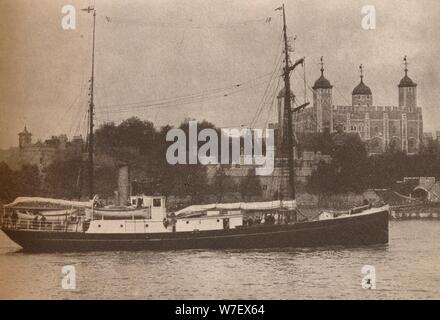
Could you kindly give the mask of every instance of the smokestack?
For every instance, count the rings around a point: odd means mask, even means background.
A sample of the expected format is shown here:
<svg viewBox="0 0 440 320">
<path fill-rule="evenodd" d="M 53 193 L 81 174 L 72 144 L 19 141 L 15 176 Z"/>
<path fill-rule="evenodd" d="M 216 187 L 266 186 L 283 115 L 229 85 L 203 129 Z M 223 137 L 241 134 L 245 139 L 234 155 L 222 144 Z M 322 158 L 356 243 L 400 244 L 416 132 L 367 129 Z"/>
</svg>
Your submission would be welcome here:
<svg viewBox="0 0 440 320">
<path fill-rule="evenodd" d="M 129 199 L 130 192 L 129 175 L 129 168 L 127 165 L 123 165 L 119 167 L 118 176 L 118 201 L 119 205 L 123 206 L 127 204 L 127 202 Z"/>
</svg>

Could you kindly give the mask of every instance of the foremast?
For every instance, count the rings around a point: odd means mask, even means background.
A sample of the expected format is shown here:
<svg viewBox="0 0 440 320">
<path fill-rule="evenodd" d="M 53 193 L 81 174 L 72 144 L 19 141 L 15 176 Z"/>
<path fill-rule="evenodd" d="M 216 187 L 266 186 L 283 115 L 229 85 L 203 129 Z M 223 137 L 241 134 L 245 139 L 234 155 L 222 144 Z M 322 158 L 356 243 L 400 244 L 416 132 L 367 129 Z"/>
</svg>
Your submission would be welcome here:
<svg viewBox="0 0 440 320">
<path fill-rule="evenodd" d="M 289 196 L 293 201 L 296 197 L 295 190 L 294 167 L 293 142 L 293 137 L 291 101 L 290 76 L 290 71 L 292 71 L 294 67 L 289 67 L 289 48 L 288 43 L 285 10 L 284 4 L 282 5 L 283 25 L 284 51 L 285 64 L 283 73 L 285 93 L 284 98 L 284 114 L 287 118 L 288 125 L 287 126 L 287 140 L 283 141 L 284 145 L 283 149 L 286 154 L 288 159 L 289 179 Z"/>
</svg>

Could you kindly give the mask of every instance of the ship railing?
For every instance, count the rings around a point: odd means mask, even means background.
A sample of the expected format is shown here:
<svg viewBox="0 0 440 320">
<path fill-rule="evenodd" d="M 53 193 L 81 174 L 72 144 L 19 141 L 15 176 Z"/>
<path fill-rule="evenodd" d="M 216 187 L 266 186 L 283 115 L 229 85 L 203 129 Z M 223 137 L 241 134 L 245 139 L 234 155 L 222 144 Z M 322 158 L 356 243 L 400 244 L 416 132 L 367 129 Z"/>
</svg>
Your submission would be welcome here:
<svg viewBox="0 0 440 320">
<path fill-rule="evenodd" d="M 4 218 L 2 222 L 2 228 L 6 229 L 15 230 L 25 230 L 40 231 L 63 232 L 78 232 L 82 231 L 82 222 L 80 218 L 76 221 L 37 221 L 30 219 L 19 219 L 15 220 L 11 218 Z"/>
</svg>

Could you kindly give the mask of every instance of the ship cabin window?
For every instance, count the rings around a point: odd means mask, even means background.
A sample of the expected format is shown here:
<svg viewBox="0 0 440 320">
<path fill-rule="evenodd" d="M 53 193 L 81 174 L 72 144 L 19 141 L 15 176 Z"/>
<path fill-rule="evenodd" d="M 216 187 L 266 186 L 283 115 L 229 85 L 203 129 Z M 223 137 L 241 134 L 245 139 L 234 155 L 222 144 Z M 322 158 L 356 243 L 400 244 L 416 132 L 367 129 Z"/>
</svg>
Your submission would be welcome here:
<svg viewBox="0 0 440 320">
<path fill-rule="evenodd" d="M 132 199 L 132 205 L 136 205 L 136 199 Z"/>
<path fill-rule="evenodd" d="M 153 199 L 153 207 L 161 207 L 161 200 L 160 198 L 157 198 Z"/>
<path fill-rule="evenodd" d="M 228 218 L 224 218 L 226 219 L 223 219 L 223 229 L 227 230 L 230 229 L 230 222 Z"/>
</svg>

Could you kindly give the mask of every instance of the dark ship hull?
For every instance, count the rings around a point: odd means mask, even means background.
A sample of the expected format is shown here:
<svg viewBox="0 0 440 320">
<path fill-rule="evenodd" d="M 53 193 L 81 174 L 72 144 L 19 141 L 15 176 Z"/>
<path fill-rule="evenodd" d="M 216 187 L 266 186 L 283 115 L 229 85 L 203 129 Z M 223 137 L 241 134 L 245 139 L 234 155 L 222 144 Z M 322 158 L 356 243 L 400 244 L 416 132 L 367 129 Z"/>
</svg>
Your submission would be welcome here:
<svg viewBox="0 0 440 320">
<path fill-rule="evenodd" d="M 262 248 L 340 246 L 358 246 L 388 243 L 388 225 L 389 215 L 388 210 L 370 213 L 354 215 L 333 219 L 312 221 L 283 225 L 264 225 L 223 230 L 164 233 L 106 234 L 75 232 L 57 232 L 3 229 L 8 237 L 22 247 L 24 251 L 41 252 L 132 250 L 170 250 L 193 249 L 219 249 Z"/>
</svg>

